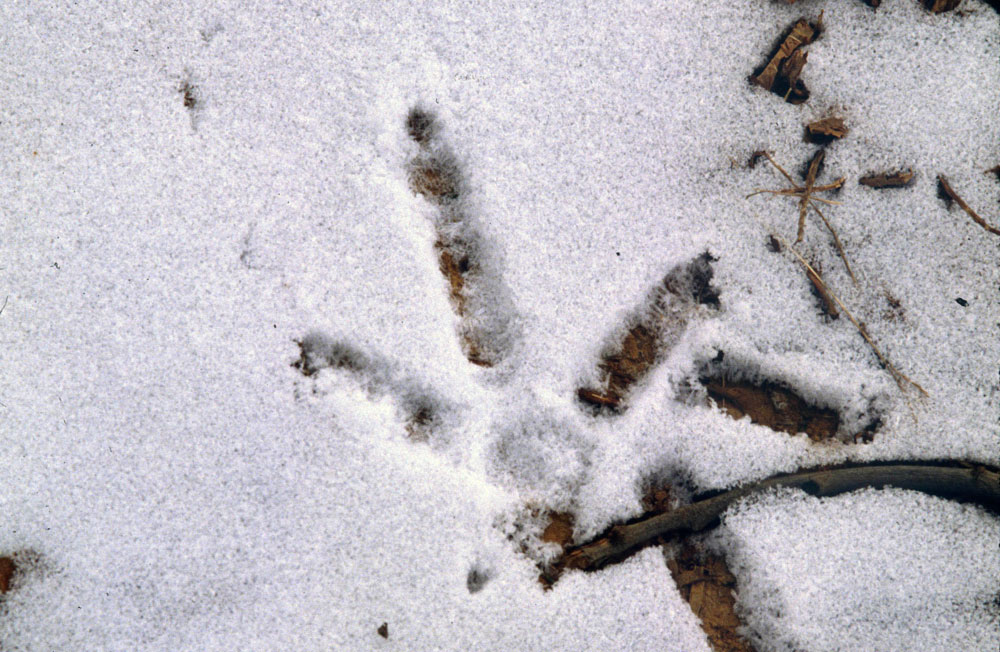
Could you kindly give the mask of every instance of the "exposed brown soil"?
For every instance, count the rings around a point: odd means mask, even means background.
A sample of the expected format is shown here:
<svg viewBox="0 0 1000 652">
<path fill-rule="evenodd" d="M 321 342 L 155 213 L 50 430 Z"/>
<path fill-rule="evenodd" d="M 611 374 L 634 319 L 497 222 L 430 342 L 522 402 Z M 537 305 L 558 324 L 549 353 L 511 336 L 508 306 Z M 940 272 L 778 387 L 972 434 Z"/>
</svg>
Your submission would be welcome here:
<svg viewBox="0 0 1000 652">
<path fill-rule="evenodd" d="M 617 350 L 605 356 L 599 366 L 606 377 L 603 390 L 584 388 L 578 389 L 578 396 L 580 400 L 602 408 L 619 409 L 630 388 L 650 370 L 656 361 L 658 349 L 658 339 L 652 324 L 640 323 L 628 332 Z"/>
<path fill-rule="evenodd" d="M 674 505 L 674 500 L 670 486 L 666 485 L 661 485 L 657 486 L 650 486 L 644 494 L 641 500 L 643 508 L 647 514 L 663 513 L 670 510 Z"/>
<path fill-rule="evenodd" d="M 644 378 L 661 357 L 673 344 L 673 338 L 677 337 L 686 324 L 690 310 L 696 304 L 719 308 L 719 290 L 711 285 L 713 257 L 706 252 L 687 264 L 674 268 L 650 294 L 646 301 L 630 320 L 634 323 L 619 343 L 602 356 L 599 366 L 602 377 L 600 386 L 580 388 L 576 393 L 580 401 L 600 410 L 619 411 L 625 408 L 625 399 L 635 384 Z"/>
<path fill-rule="evenodd" d="M 416 107 L 408 115 L 406 125 L 408 135 L 420 145 L 421 151 L 409 164 L 409 182 L 411 190 L 439 208 L 440 212 L 435 224 L 437 235 L 435 246 L 441 272 L 448 284 L 450 302 L 460 319 L 466 318 L 468 311 L 468 286 L 477 271 L 470 243 L 453 234 L 456 225 L 461 225 L 464 218 L 457 201 L 461 193 L 461 182 L 459 170 L 447 149 L 434 142 L 437 132 L 434 116 Z M 492 366 L 495 362 L 472 330 L 462 328 L 460 332 L 461 345 L 466 358 L 475 365 Z"/>
<path fill-rule="evenodd" d="M 572 542 L 574 523 L 574 518 L 572 514 L 564 512 L 553 512 L 548 515 L 549 523 L 545 528 L 541 536 L 542 541 L 548 543 L 553 543 L 565 548 Z"/>
<path fill-rule="evenodd" d="M 839 414 L 834 410 L 812 406 L 791 390 L 772 383 L 755 384 L 744 381 L 733 381 L 718 377 L 707 377 L 700 379 L 709 395 L 724 412 L 736 420 L 748 415 L 753 423 L 766 426 L 774 430 L 791 434 L 804 432 L 814 441 L 821 441 L 835 438 L 839 424 Z"/>
<path fill-rule="evenodd" d="M 924 0 L 924 5 L 926 9 L 933 13 L 940 13 L 952 10 L 956 8 L 960 4 L 961 0 Z"/>
<path fill-rule="evenodd" d="M 456 200 L 459 196 L 457 172 L 453 165 L 440 156 L 428 155 L 419 158 L 414 162 L 409 174 L 409 181 L 411 190 L 425 197 L 428 201 L 439 205 Z"/>
<path fill-rule="evenodd" d="M 698 618 L 712 648 L 717 652 L 753 652 L 754 648 L 737 633 L 737 629 L 743 625 L 735 613 L 735 596 L 736 578 L 729 570 L 723 558 L 700 550 L 689 543 L 685 543 L 677 555 L 666 563 L 682 596 Z"/>
</svg>

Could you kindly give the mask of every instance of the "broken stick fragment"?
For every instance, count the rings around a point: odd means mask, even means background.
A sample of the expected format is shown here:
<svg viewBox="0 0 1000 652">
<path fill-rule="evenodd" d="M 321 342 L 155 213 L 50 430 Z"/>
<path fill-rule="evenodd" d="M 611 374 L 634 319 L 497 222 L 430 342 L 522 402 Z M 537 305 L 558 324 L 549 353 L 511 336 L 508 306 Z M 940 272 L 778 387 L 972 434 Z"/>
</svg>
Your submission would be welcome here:
<svg viewBox="0 0 1000 652">
<path fill-rule="evenodd" d="M 803 18 L 797 21 L 791 28 L 766 65 L 751 77 L 752 82 L 782 97 L 789 103 L 800 104 L 808 99 L 809 92 L 799 77 L 807 60 L 807 54 L 799 48 L 814 41 L 821 32 L 822 12 L 814 25 Z"/>
<path fill-rule="evenodd" d="M 914 173 L 910 170 L 905 170 L 901 171 L 876 173 L 869 174 L 859 179 L 859 183 L 869 187 L 878 189 L 903 187 L 908 186 L 914 177 Z"/>
<path fill-rule="evenodd" d="M 843 137 L 849 132 L 842 118 L 836 117 L 830 117 L 809 123 L 806 127 L 806 141 L 819 144 L 825 144 Z"/>
</svg>

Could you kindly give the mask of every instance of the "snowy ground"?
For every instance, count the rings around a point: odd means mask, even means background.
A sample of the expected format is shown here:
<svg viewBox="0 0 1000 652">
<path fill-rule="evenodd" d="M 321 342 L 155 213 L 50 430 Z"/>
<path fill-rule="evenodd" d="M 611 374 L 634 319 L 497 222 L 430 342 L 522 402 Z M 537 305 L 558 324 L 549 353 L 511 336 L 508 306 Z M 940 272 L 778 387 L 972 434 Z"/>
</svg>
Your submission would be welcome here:
<svg viewBox="0 0 1000 652">
<path fill-rule="evenodd" d="M 0 11 L 0 299 L 8 297 L 0 318 L 0 554 L 19 554 L 23 568 L 0 610 L 0 646 L 5 650 L 708 650 L 705 638 L 655 548 L 595 575 L 571 574 L 543 593 L 534 562 L 507 539 L 529 506 L 574 512 L 579 541 L 640 512 L 640 485 L 651 477 L 684 478 L 696 490 L 716 489 L 823 462 L 945 458 L 999 463 L 1000 241 L 935 194 L 938 173 L 995 225 L 1000 184 L 982 171 L 1000 163 L 1000 15 L 974 0 L 934 17 L 912 0 L 885 0 L 877 12 L 854 0 L 687 2 L 653 3 L 204 3 L 202 7 L 100 3 L 4 4 Z M 736 507 L 707 541 L 726 554 L 739 580 L 738 608 L 761 650 L 995 650 L 1000 644 L 1000 526 L 983 509 L 888 489 L 822 500 L 789 492 L 762 496 Z M 486 370 L 466 362 L 433 245 L 432 205 L 409 189 L 406 166 L 417 150 L 404 125 L 414 105 L 432 112 L 463 176 L 463 212 L 480 236 L 490 275 L 488 305 L 511 344 L 502 363 Z M 664 273 L 708 250 L 713 256 L 721 309 L 694 313 L 669 356 L 636 391 L 624 416 L 598 419 L 579 409 L 575 389 L 594 377 L 601 352 Z M 823 227 L 811 216 L 802 247 L 899 368 L 928 390 L 929 398 L 901 392 L 847 319 L 825 320 L 793 255 L 768 251 L 768 233 L 795 239 L 796 202 L 746 193 L 787 184 L 768 164 L 746 168 L 751 152 L 766 148 L 792 172 L 817 149 L 802 140 L 803 124 L 830 115 L 843 116 L 852 132 L 828 149 L 821 181 L 848 180 L 828 211 L 859 279 L 852 285 Z M 845 416 L 844 433 L 876 414 L 884 423 L 873 444 L 818 444 L 724 416 L 679 390 L 718 350 L 742 374 L 782 381 Z M 789 24 L 824 10 L 825 32 L 808 50 L 809 102 L 796 107 L 747 82 Z M 327 369 L 307 378 L 291 366 L 310 331 L 364 353 L 369 375 Z M 415 395 L 429 398 L 439 417 L 425 443 L 408 437 L 403 406 Z M 917 173 L 910 188 L 878 191 L 856 184 L 865 173 L 909 167 Z"/>
</svg>

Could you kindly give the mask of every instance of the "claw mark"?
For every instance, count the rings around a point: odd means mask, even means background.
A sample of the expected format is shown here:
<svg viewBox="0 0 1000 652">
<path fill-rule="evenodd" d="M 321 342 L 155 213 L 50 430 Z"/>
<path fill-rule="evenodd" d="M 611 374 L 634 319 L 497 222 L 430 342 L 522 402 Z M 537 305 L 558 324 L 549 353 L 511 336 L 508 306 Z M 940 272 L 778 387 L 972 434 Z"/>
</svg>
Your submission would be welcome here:
<svg viewBox="0 0 1000 652">
<path fill-rule="evenodd" d="M 492 575 L 488 569 L 484 569 L 477 567 L 473 567 L 468 571 L 466 582 L 467 589 L 471 595 L 482 590 L 491 578 Z"/>
<path fill-rule="evenodd" d="M 713 257 L 706 252 L 685 265 L 674 268 L 650 294 L 642 309 L 630 321 L 634 324 L 616 347 L 603 355 L 600 367 L 603 378 L 598 388 L 580 388 L 577 393 L 579 400 L 599 410 L 621 411 L 624 400 L 635 384 L 640 381 L 674 344 L 685 328 L 695 305 L 700 304 L 719 308 L 719 291 L 711 285 Z"/>
<path fill-rule="evenodd" d="M 492 366 L 499 362 L 506 337 L 503 325 L 491 322 L 492 302 L 480 295 L 486 284 L 478 235 L 474 231 L 460 201 L 463 191 L 461 175 L 453 154 L 438 138 L 438 126 L 434 116 L 422 108 L 413 108 L 406 119 L 407 134 L 420 146 L 419 152 L 409 163 L 409 182 L 411 190 L 439 208 L 435 222 L 436 238 L 435 245 L 440 269 L 448 284 L 450 301 L 460 320 L 461 347 L 466 358 L 474 364 L 486 367 Z"/>
<path fill-rule="evenodd" d="M 686 541 L 678 554 L 667 561 L 668 568 L 681 594 L 698 618 L 712 648 L 729 652 L 752 652 L 753 647 L 737 633 L 743 625 L 735 612 L 735 599 L 736 579 L 728 567 L 723 557 L 714 555 Z"/>
<path fill-rule="evenodd" d="M 814 442 L 834 438 L 838 430 L 840 419 L 836 411 L 811 405 L 792 391 L 773 383 L 764 383 L 757 385 L 747 382 L 734 382 L 716 378 L 703 378 L 701 382 L 705 387 L 710 398 L 729 416 L 737 420 L 748 415 L 753 423 L 767 426 L 774 430 L 794 434 L 805 432 Z"/>
<path fill-rule="evenodd" d="M 348 371 L 360 378 L 371 393 L 379 395 L 388 393 L 394 396 L 406 420 L 406 430 L 411 442 L 425 442 L 429 440 L 431 431 L 438 422 L 440 402 L 408 379 L 396 377 L 389 369 L 390 365 L 385 361 L 374 358 L 345 343 L 334 340 L 322 333 L 313 331 L 298 341 L 301 356 L 291 364 L 308 378 L 325 369 L 340 369 Z"/>
<path fill-rule="evenodd" d="M 752 381 L 746 378 L 753 375 L 741 371 L 737 368 L 722 368 L 710 363 L 703 367 L 699 381 L 706 391 L 708 398 L 726 415 L 736 420 L 748 417 L 752 423 L 768 427 L 775 431 L 795 435 L 804 432 L 814 442 L 840 439 L 845 443 L 871 443 L 882 424 L 881 420 L 876 414 L 859 432 L 838 437 L 843 418 L 835 408 L 811 404 L 787 383 L 771 380 Z M 717 360 L 724 360 L 726 356 L 720 355 Z"/>
</svg>

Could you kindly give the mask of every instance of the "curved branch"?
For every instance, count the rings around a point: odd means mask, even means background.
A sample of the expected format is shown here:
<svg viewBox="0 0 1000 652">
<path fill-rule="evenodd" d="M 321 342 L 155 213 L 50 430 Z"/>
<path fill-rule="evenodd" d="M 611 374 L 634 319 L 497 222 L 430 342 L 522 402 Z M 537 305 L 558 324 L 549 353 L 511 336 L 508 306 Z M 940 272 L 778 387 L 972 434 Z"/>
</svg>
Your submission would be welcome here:
<svg viewBox="0 0 1000 652">
<path fill-rule="evenodd" d="M 624 559 L 640 549 L 670 535 L 696 533 L 718 524 L 720 515 L 738 500 L 763 490 L 779 487 L 798 488 L 816 497 L 827 497 L 867 487 L 878 488 L 893 487 L 912 490 L 950 499 L 974 502 L 1000 513 L 1000 473 L 995 469 L 981 465 L 965 464 L 947 464 L 925 465 L 915 463 L 857 466 L 777 476 L 686 505 L 675 510 L 641 519 L 633 523 L 614 526 L 604 535 L 588 543 L 568 549 L 551 570 L 556 578 L 564 567 L 591 571 Z"/>
</svg>

